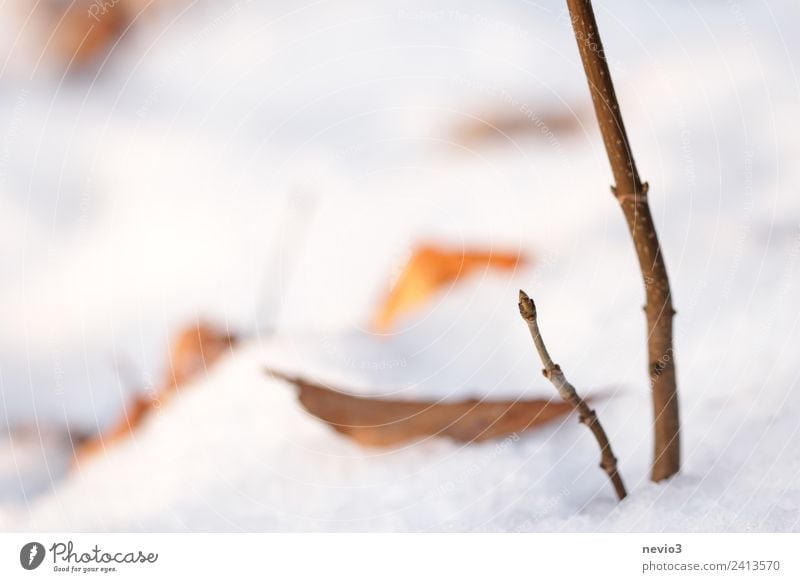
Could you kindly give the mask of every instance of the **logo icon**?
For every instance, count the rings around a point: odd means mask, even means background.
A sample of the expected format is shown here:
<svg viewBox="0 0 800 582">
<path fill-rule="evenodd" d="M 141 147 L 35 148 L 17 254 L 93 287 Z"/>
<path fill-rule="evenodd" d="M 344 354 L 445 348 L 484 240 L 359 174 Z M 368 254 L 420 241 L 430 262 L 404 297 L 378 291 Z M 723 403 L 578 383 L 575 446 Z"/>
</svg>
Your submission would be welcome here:
<svg viewBox="0 0 800 582">
<path fill-rule="evenodd" d="M 37 542 L 29 542 L 23 546 L 20 552 L 20 562 L 23 568 L 27 570 L 32 570 L 41 565 L 45 557 L 45 549 L 43 545 Z"/>
</svg>

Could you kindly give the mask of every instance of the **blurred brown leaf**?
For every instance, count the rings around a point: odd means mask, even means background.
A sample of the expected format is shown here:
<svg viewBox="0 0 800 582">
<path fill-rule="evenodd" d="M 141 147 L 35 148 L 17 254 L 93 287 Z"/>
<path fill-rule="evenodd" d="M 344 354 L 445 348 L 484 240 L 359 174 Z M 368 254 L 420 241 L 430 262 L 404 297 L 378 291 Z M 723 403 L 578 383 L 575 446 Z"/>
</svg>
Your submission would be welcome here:
<svg viewBox="0 0 800 582">
<path fill-rule="evenodd" d="M 137 396 L 125 409 L 122 418 L 114 425 L 103 433 L 82 443 L 76 452 L 76 460 L 80 460 L 126 438 L 143 423 L 146 418 L 164 405 L 171 399 L 181 386 L 204 372 L 225 354 L 231 350 L 236 341 L 234 337 L 223 331 L 204 323 L 199 323 L 182 331 L 176 338 L 170 350 L 168 371 L 164 380 L 156 390 L 146 395 Z"/>
<path fill-rule="evenodd" d="M 455 127 L 450 138 L 455 142 L 467 146 L 473 146 L 492 139 L 513 140 L 522 138 L 535 137 L 555 143 L 561 138 L 580 132 L 582 128 L 580 114 L 571 109 L 538 113 L 521 106 L 510 111 L 490 111 L 478 117 L 470 118 L 466 122 Z"/>
<path fill-rule="evenodd" d="M 378 332 L 385 333 L 391 330 L 398 319 L 419 308 L 433 296 L 449 285 L 480 271 L 490 269 L 513 270 L 527 261 L 520 253 L 489 251 L 480 250 L 448 249 L 430 245 L 425 245 L 417 248 L 405 266 L 398 280 L 378 309 L 373 319 L 373 329 Z"/>
<path fill-rule="evenodd" d="M 573 409 L 566 402 L 543 400 L 492 401 L 467 400 L 454 402 L 415 401 L 356 396 L 303 379 L 267 369 L 269 376 L 289 382 L 297 388 L 300 403 L 311 414 L 328 424 L 335 430 L 360 444 L 370 446 L 392 446 L 430 436 L 443 436 L 462 442 L 478 442 L 522 433 L 562 417 Z"/>
<path fill-rule="evenodd" d="M 177 0 L 44 0 L 29 9 L 34 13 L 38 31 L 37 44 L 47 51 L 50 58 L 65 68 L 73 71 L 85 69 L 97 64 L 131 29 L 148 21 L 148 17 L 158 9 Z"/>
</svg>

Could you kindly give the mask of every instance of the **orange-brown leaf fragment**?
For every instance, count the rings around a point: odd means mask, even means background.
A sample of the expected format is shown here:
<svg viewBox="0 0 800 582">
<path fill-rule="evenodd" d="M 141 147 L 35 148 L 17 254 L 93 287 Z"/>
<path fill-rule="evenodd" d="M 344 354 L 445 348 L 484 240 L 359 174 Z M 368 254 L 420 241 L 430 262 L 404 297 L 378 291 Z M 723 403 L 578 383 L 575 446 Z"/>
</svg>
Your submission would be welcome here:
<svg viewBox="0 0 800 582">
<path fill-rule="evenodd" d="M 169 387 L 174 389 L 187 382 L 206 370 L 226 353 L 230 352 L 236 341 L 235 337 L 206 323 L 199 323 L 196 325 L 188 328 L 178 335 L 170 351 L 170 362 L 169 371 L 164 383 L 165 390 Z"/>
<path fill-rule="evenodd" d="M 509 111 L 502 110 L 488 111 L 457 126 L 450 137 L 455 142 L 470 147 L 492 140 L 514 141 L 521 138 L 539 138 L 553 143 L 563 137 L 579 133 L 582 127 L 580 113 L 570 109 L 536 112 L 526 107 Z"/>
<path fill-rule="evenodd" d="M 398 319 L 418 309 L 432 297 L 447 286 L 476 273 L 490 269 L 512 271 L 527 261 L 519 252 L 501 252 L 489 250 L 448 249 L 430 245 L 425 245 L 417 248 L 405 266 L 398 280 L 377 310 L 373 320 L 373 330 L 382 333 L 388 333 Z"/>
<path fill-rule="evenodd" d="M 536 400 L 492 401 L 465 400 L 456 402 L 445 402 L 402 400 L 356 396 L 303 379 L 268 370 L 269 375 L 289 382 L 297 388 L 299 401 L 308 412 L 328 424 L 335 430 L 360 444 L 368 446 L 391 446 L 431 436 L 444 436 L 460 442 L 478 442 L 520 433 L 543 425 L 564 416 L 572 410 L 570 405 L 561 401 Z"/>
<path fill-rule="evenodd" d="M 78 460 L 126 438 L 152 414 L 170 400 L 181 386 L 207 370 L 225 354 L 231 350 L 236 340 L 233 336 L 205 323 L 198 323 L 182 331 L 175 339 L 170 350 L 168 370 L 165 378 L 157 390 L 147 395 L 137 396 L 125 409 L 122 418 L 114 425 L 103 433 L 82 443 L 75 456 Z"/>
<path fill-rule="evenodd" d="M 133 34 L 134 29 L 141 26 L 165 6 L 176 3 L 176 0 L 43 0 L 35 3 L 31 2 L 31 7 L 19 16 L 27 21 L 28 17 L 33 17 L 36 32 L 32 40 L 36 43 L 37 54 L 43 50 L 57 65 L 71 72 L 78 72 L 93 68 L 101 63 L 110 52 L 118 49 L 125 36 Z"/>
</svg>

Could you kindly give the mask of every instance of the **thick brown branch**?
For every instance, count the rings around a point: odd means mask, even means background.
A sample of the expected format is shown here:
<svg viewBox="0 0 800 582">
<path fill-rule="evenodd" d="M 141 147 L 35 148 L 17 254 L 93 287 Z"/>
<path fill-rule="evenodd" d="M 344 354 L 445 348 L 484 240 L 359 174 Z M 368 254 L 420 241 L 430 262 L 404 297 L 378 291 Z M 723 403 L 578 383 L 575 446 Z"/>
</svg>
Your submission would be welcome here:
<svg viewBox="0 0 800 582">
<path fill-rule="evenodd" d="M 617 467 L 617 460 L 614 455 L 608 438 L 596 414 L 578 394 L 573 386 L 569 383 L 560 367 L 552 360 L 542 338 L 538 325 L 536 309 L 534 302 L 524 291 L 520 290 L 519 297 L 519 306 L 520 314 L 527 324 L 536 348 L 544 367 L 543 374 L 555 387 L 562 399 L 578 412 L 580 421 L 591 430 L 600 447 L 601 453 L 601 467 L 607 474 L 619 499 L 624 499 L 627 493 Z"/>
<path fill-rule="evenodd" d="M 631 150 L 590 0 L 567 0 L 574 32 L 589 85 L 594 108 L 616 184 L 612 189 L 621 206 L 633 239 L 646 291 L 646 313 L 648 337 L 648 366 L 654 407 L 655 447 L 651 478 L 656 482 L 676 474 L 680 467 L 679 415 L 672 335 L 672 321 L 674 313 L 667 273 L 648 202 L 648 184 L 641 182 Z"/>
</svg>

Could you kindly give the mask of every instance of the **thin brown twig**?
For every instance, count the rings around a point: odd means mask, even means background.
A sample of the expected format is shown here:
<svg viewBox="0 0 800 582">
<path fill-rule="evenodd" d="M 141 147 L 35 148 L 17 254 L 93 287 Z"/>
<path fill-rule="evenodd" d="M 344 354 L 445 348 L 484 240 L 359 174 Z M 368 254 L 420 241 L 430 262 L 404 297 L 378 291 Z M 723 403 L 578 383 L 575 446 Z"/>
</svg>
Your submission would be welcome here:
<svg viewBox="0 0 800 582">
<path fill-rule="evenodd" d="M 601 449 L 601 461 L 600 466 L 607 474 L 614 488 L 619 500 L 625 499 L 627 493 L 617 467 L 617 460 L 613 453 L 609 440 L 596 414 L 578 394 L 574 387 L 569 383 L 560 367 L 551 358 L 542 338 L 538 325 L 536 308 L 534 302 L 524 291 L 520 290 L 519 295 L 519 306 L 520 314 L 527 324 L 537 351 L 544 367 L 543 374 L 555 387 L 562 399 L 573 407 L 579 413 L 579 421 L 591 430 Z"/>
<path fill-rule="evenodd" d="M 680 470 L 680 428 L 674 355 L 672 322 L 675 312 L 672 305 L 670 285 L 662 253 L 648 201 L 648 184 L 641 181 L 633 156 L 590 0 L 567 0 L 574 33 L 591 93 L 594 108 L 616 184 L 612 189 L 621 207 L 634 243 L 645 287 L 646 301 L 645 309 L 648 335 L 648 367 L 654 410 L 654 455 L 651 477 L 653 481 L 665 480 Z"/>
</svg>

